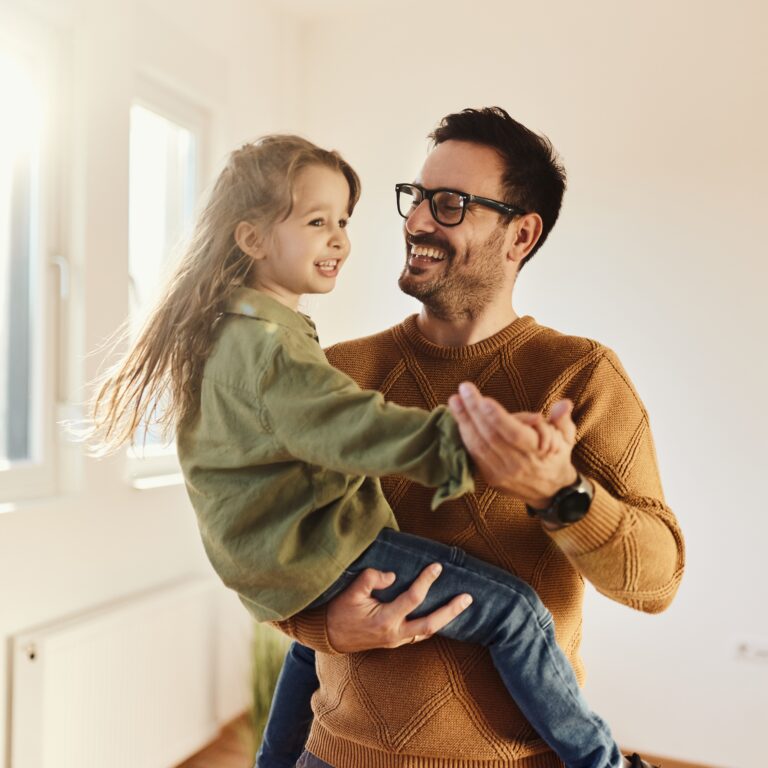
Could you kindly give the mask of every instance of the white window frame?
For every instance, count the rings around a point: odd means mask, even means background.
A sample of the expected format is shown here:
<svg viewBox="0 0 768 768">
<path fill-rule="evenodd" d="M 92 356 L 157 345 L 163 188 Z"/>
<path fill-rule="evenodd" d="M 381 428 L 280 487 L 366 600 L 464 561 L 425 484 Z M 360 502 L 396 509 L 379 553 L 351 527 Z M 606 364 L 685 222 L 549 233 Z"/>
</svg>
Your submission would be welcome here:
<svg viewBox="0 0 768 768">
<path fill-rule="evenodd" d="M 67 262 L 63 257 L 66 214 L 63 207 L 65 196 L 61 194 L 63 182 L 63 138 L 66 134 L 62 108 L 62 91 L 67 82 L 62 34 L 41 20 L 15 7 L 0 7 L 0 48 L 12 54 L 31 57 L 38 63 L 46 94 L 37 182 L 40 204 L 37 231 L 32 235 L 36 240 L 36 258 L 31 267 L 33 309 L 31 370 L 32 374 L 31 400 L 33 417 L 32 428 L 34 454 L 29 461 L 1 464 L 0 469 L 0 505 L 54 495 L 58 489 L 60 429 L 56 422 L 61 415 L 58 403 L 63 401 L 63 374 L 59 364 L 58 346 L 63 295 L 67 276 Z"/>
<path fill-rule="evenodd" d="M 197 197 L 202 193 L 207 176 L 209 144 L 209 129 L 210 119 L 208 110 L 190 100 L 173 88 L 148 75 L 139 74 L 136 79 L 133 98 L 130 106 L 139 105 L 187 129 L 195 135 L 197 151 L 196 177 Z M 134 489 L 145 490 L 179 484 L 183 481 L 174 444 L 165 447 L 137 445 L 126 450 L 126 480 Z"/>
</svg>

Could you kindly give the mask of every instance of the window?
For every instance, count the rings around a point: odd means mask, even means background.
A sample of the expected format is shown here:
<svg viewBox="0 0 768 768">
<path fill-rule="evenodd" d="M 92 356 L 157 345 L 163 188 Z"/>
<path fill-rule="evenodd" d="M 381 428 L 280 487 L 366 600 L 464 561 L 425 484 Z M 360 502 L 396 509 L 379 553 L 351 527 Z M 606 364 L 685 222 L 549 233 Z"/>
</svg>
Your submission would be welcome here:
<svg viewBox="0 0 768 768">
<path fill-rule="evenodd" d="M 158 297 L 176 257 L 176 247 L 190 232 L 193 225 L 195 208 L 200 188 L 199 179 L 203 121 L 200 115 L 188 105 L 180 105 L 178 100 L 147 85 L 144 90 L 151 90 L 155 98 L 138 100 L 131 106 L 130 123 L 129 209 L 129 264 L 131 328 L 134 334 L 138 332 Z M 178 471 L 174 446 L 164 445 L 161 436 L 150 430 L 136 435 L 136 448 L 129 451 L 129 472 L 134 483 L 140 487 L 158 484 L 157 476 L 174 476 Z"/>
<path fill-rule="evenodd" d="M 0 27 L 0 102 L 3 116 L 0 122 L 0 502 L 51 493 L 54 488 L 55 373 L 52 326 L 57 307 L 47 276 L 48 261 L 54 262 L 55 235 L 52 225 L 52 149 L 48 140 L 54 111 L 53 64 L 53 39 L 39 29 L 2 20 Z"/>
<path fill-rule="evenodd" d="M 129 250 L 130 300 L 132 327 L 137 332 L 156 298 L 158 290 L 162 287 L 171 255 L 175 246 L 183 236 L 187 235 L 192 225 L 197 193 L 197 143 L 195 134 L 190 130 L 140 104 L 134 104 L 130 111 Z"/>
</svg>

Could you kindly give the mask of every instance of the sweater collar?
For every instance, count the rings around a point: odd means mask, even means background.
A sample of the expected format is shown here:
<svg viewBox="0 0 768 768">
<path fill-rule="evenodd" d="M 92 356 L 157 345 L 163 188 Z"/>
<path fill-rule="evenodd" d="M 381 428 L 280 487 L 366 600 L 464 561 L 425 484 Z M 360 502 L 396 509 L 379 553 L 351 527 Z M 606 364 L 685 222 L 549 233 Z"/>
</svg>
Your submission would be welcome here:
<svg viewBox="0 0 768 768">
<path fill-rule="evenodd" d="M 244 287 L 239 287 L 232 293 L 227 302 L 225 312 L 229 314 L 237 314 L 262 320 L 286 327 L 291 330 L 306 334 L 316 340 L 318 339 L 315 324 L 308 316 L 293 310 L 287 307 L 271 297 L 255 289 Z"/>
<path fill-rule="evenodd" d="M 414 314 L 405 319 L 401 327 L 410 344 L 421 353 L 432 357 L 446 359 L 468 359 L 495 353 L 514 339 L 527 334 L 537 326 L 533 317 L 529 316 L 519 317 L 495 334 L 474 344 L 456 347 L 441 346 L 433 343 L 424 336 L 418 327 L 417 320 L 418 315 Z"/>
</svg>

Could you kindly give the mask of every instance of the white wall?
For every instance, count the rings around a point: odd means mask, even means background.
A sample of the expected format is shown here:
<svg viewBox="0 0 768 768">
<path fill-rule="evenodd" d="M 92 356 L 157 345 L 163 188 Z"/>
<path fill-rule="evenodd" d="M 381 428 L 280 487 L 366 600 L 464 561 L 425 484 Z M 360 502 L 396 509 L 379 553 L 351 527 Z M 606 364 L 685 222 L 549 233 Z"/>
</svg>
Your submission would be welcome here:
<svg viewBox="0 0 768 768">
<path fill-rule="evenodd" d="M 768 523 L 764 489 L 768 433 L 765 292 L 768 274 L 765 234 L 768 161 L 768 6 L 761 1 L 737 0 L 726 5 L 682 0 L 554 2 L 427 2 L 364 3 L 308 21 L 303 28 L 303 128 L 313 140 L 340 148 L 363 176 L 363 197 L 351 225 L 354 252 L 334 296 L 308 301 L 325 343 L 375 331 L 397 322 L 415 305 L 398 294 L 396 279 L 404 256 L 392 185 L 415 176 L 428 146 L 423 137 L 443 114 L 468 106 L 500 104 L 528 126 L 547 134 L 562 154 L 571 179 L 562 215 L 550 241 L 520 276 L 514 306 L 545 324 L 601 340 L 617 350 L 650 410 L 668 500 L 687 534 L 688 569 L 676 601 L 666 614 L 654 617 L 634 613 L 591 592 L 587 600 L 583 651 L 589 672 L 588 695 L 625 745 L 713 765 L 747 768 L 759 763 L 768 719 L 768 664 L 748 664 L 735 660 L 736 638 L 749 634 L 768 642 L 768 583 L 762 566 Z"/>
<path fill-rule="evenodd" d="M 53 27 L 64 50 L 63 84 L 67 87 L 67 109 L 61 121 L 64 180 L 62 213 L 66 235 L 63 250 L 73 263 L 72 347 L 68 359 L 71 400 L 83 402 L 85 381 L 93 379 L 102 357 L 91 352 L 120 324 L 127 313 L 127 191 L 129 109 L 138 77 L 148 77 L 176 91 L 208 114 L 210 133 L 207 176 L 209 180 L 230 148 L 292 119 L 292 101 L 284 95 L 283 81 L 295 76 L 290 52 L 293 27 L 273 12 L 245 0 L 219 0 L 214 5 L 200 0 L 172 0 L 144 5 L 133 0 L 4 0 L 4 10 Z M 182 486 L 140 491 L 126 483 L 123 457 L 98 462 L 71 455 L 62 493 L 58 498 L 0 509 L 0 641 L 5 648 L 12 634 L 190 575 L 213 573 L 204 555 L 190 506 Z M 6 664 L 0 664 L 0 765 L 7 765 L 8 677 Z M 239 641 L 223 637 L 224 646 L 231 651 Z M 222 602 L 223 615 L 236 615 Z"/>
<path fill-rule="evenodd" d="M 592 0 L 584 2 L 349 2 L 297 27 L 274 9 L 290 4 L 314 13 L 320 3 L 175 0 L 145 5 L 129 0 L 8 0 L 60 25 L 73 65 L 70 242 L 78 293 L 72 397 L 95 372 L 99 357 L 84 358 L 126 315 L 128 108 L 137 72 L 161 80 L 211 112 L 211 172 L 231 147 L 264 131 L 295 130 L 342 150 L 361 173 L 365 192 L 352 224 L 353 256 L 334 296 L 307 301 L 326 343 L 379 330 L 398 321 L 416 306 L 395 288 L 403 252 L 392 184 L 413 178 L 428 148 L 424 136 L 442 114 L 470 105 L 501 104 L 526 124 L 549 135 L 564 157 L 571 178 L 562 218 L 546 247 L 522 273 L 515 307 L 554 327 L 598 338 L 618 350 L 651 412 L 667 494 L 688 536 L 689 567 L 679 595 L 669 612 L 651 618 L 588 595 L 584 651 L 590 674 L 588 694 L 624 743 L 655 752 L 733 768 L 756 765 L 768 716 L 768 667 L 735 661 L 734 640 L 743 634 L 768 638 L 766 579 L 759 566 L 767 530 L 760 471 L 766 464 L 767 411 L 760 399 L 768 384 L 761 295 L 768 273 L 762 227 L 768 202 L 765 190 L 768 56 L 764 45 L 768 8 L 759 0 L 728 3 Z M 208 572 L 191 512 L 179 487 L 136 492 L 123 481 L 122 460 L 75 462 L 66 496 L 0 514 L 0 637 L 193 573 Z M 0 724 L 7 718 L 6 696 L 0 696 Z M 0 665 L 0 690 L 7 685 L 5 665 Z"/>
</svg>

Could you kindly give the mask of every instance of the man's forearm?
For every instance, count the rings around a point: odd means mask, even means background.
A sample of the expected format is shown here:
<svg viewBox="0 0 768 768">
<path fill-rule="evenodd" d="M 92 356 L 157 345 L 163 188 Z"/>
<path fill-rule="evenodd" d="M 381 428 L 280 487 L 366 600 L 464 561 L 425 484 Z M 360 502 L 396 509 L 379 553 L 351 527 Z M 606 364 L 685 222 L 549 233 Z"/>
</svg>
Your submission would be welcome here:
<svg viewBox="0 0 768 768">
<path fill-rule="evenodd" d="M 589 511 L 581 521 L 548 533 L 579 570 L 600 592 L 617 601 L 644 612 L 657 613 L 668 607 L 678 588 L 684 568 L 684 544 L 682 534 L 671 510 L 660 500 L 653 498 L 616 499 L 600 482 L 592 480 L 595 492 Z"/>
</svg>

